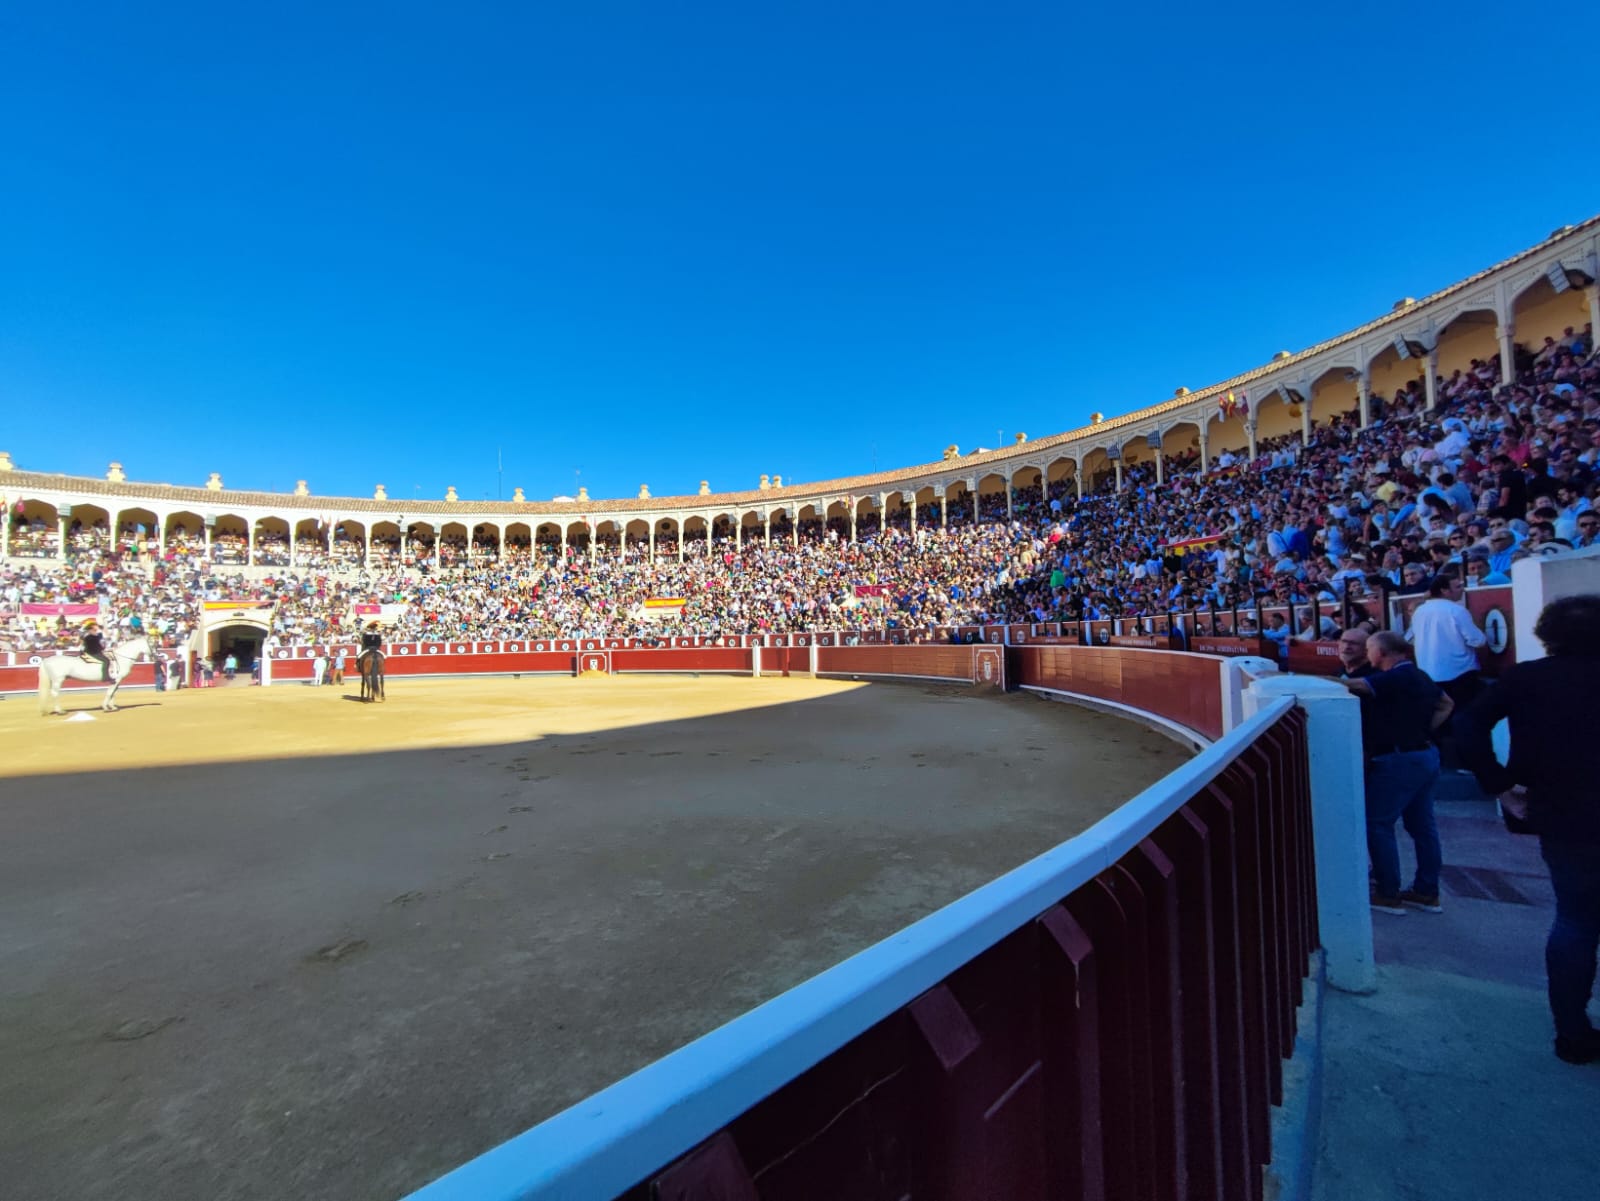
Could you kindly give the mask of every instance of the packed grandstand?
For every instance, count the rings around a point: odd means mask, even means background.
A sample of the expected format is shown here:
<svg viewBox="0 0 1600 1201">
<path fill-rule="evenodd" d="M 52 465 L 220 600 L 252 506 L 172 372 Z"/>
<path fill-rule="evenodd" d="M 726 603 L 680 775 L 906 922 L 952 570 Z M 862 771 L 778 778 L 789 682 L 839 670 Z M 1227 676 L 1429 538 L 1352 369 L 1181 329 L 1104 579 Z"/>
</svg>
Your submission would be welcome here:
<svg viewBox="0 0 1600 1201">
<path fill-rule="evenodd" d="M 725 508 L 702 488 L 702 519 L 665 519 L 648 503 L 574 501 L 560 506 L 499 506 L 497 521 L 426 519 L 362 522 L 321 516 L 341 502 L 280 498 L 306 512 L 248 526 L 149 512 L 157 487 L 79 479 L 30 473 L 0 457 L 7 526 L 0 580 L 0 650 L 34 651 L 77 646 L 75 622 L 90 613 L 124 633 L 144 628 L 169 648 L 184 644 L 208 601 L 249 599 L 271 603 L 272 636 L 283 646 L 334 642 L 378 611 L 396 641 L 683 634 L 713 637 L 809 630 L 928 630 L 974 623 L 1119 618 L 1221 609 L 1256 615 L 1263 634 L 1277 638 L 1331 636 L 1335 623 L 1308 614 L 1350 602 L 1368 609 L 1389 593 L 1419 591 L 1440 570 L 1462 572 L 1471 583 L 1504 583 L 1516 558 L 1593 545 L 1600 534 L 1600 364 L 1593 337 L 1594 279 L 1564 268 L 1535 276 L 1536 321 L 1511 308 L 1485 318 L 1456 300 L 1448 325 L 1429 321 L 1432 346 L 1402 329 L 1379 360 L 1297 386 L 1218 388 L 1197 402 L 1175 401 L 1113 422 L 1123 437 L 1024 467 L 1029 446 L 939 464 L 812 489 L 766 485 Z M 1499 267 L 1365 328 L 1394 324 L 1579 232 L 1570 230 Z M 1199 403 L 1216 409 L 1195 425 L 1140 421 Z M 234 512 L 215 477 L 209 491 L 179 489 Z M 1266 609 L 1288 607 L 1293 623 L 1264 620 Z M 1512 342 L 1512 315 L 1536 337 Z M 939 472 L 965 486 L 923 487 Z"/>
</svg>

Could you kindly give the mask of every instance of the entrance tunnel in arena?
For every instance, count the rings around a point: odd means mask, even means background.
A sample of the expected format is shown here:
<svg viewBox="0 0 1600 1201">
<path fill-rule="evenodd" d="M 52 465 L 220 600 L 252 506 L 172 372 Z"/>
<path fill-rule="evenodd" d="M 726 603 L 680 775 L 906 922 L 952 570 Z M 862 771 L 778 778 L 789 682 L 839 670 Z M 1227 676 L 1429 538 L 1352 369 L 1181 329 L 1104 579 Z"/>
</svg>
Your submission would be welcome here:
<svg viewBox="0 0 1600 1201">
<path fill-rule="evenodd" d="M 947 685 L 784 679 L 612 677 L 571 679 L 404 680 L 382 706 L 351 703 L 340 690 L 304 686 L 133 694 L 121 712 L 89 722 L 40 723 L 29 705 L 0 706 L 0 1063 L 0 1162 L 31 1198 L 397 1197 L 1076 834 L 1184 761 L 1188 753 L 1167 738 L 1120 718 L 1036 698 Z"/>
</svg>

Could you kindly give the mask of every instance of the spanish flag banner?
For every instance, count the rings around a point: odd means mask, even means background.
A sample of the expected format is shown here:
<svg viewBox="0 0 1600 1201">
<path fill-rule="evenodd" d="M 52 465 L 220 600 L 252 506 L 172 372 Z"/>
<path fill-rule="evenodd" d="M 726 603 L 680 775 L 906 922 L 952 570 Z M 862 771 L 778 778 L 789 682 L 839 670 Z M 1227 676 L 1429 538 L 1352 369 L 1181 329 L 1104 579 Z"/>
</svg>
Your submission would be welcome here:
<svg viewBox="0 0 1600 1201">
<path fill-rule="evenodd" d="M 1196 553 L 1221 541 L 1224 536 L 1220 532 L 1165 544 L 1164 548 L 1169 554 L 1180 556 Z"/>
<path fill-rule="evenodd" d="M 642 605 L 635 611 L 634 616 L 640 620 L 652 621 L 681 615 L 687 599 L 679 597 L 653 597 L 645 599 Z"/>
</svg>

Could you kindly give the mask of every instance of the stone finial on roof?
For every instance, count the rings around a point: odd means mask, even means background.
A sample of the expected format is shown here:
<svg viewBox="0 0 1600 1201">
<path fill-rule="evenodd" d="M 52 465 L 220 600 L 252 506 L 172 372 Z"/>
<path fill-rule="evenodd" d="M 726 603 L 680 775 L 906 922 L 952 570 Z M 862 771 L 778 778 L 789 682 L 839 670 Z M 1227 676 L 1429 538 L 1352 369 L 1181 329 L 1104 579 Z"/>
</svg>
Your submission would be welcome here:
<svg viewBox="0 0 1600 1201">
<path fill-rule="evenodd" d="M 637 497 L 639 500 L 650 499 L 650 493 L 648 484 L 641 484 Z"/>
<path fill-rule="evenodd" d="M 1273 356 L 1273 361 L 1281 361 L 1286 360 L 1292 357 L 1290 352 L 1286 350 L 1281 350 Z"/>
<path fill-rule="evenodd" d="M 1105 419 L 1103 413 L 1099 412 L 1095 412 L 1091 414 L 1091 425 L 1097 425 L 1103 423 Z"/>
<path fill-rule="evenodd" d="M 105 478 L 108 482 L 117 483 L 122 483 L 126 481 L 126 476 L 121 463 L 113 460 L 109 465 Z"/>
<path fill-rule="evenodd" d="M 1024 432 L 1018 432 L 1015 436 L 1015 442 L 1020 445 L 1026 443 L 1028 440 L 1028 435 Z"/>
<path fill-rule="evenodd" d="M 1409 297 L 1404 297 L 1396 302 L 1392 307 L 1392 311 L 1399 311 L 1414 306 L 1417 302 L 1415 298 Z"/>
<path fill-rule="evenodd" d="M 580 486 L 577 499 L 582 502 L 586 502 L 590 500 L 586 486 Z"/>
<path fill-rule="evenodd" d="M 457 490 L 453 485 L 447 487 L 445 502 L 454 503 L 458 501 Z"/>
<path fill-rule="evenodd" d="M 711 489 L 707 480 L 702 480 L 699 484 L 699 489 L 698 494 L 702 496 L 706 496 L 711 494 Z"/>
<path fill-rule="evenodd" d="M 307 481 L 303 480 L 297 480 L 294 492 L 294 496 L 301 497 L 310 496 Z"/>
<path fill-rule="evenodd" d="M 376 486 L 373 499 L 379 501 L 383 501 L 388 499 L 385 485 L 379 482 Z"/>
<path fill-rule="evenodd" d="M 942 456 L 943 460 L 950 461 L 958 458 L 960 454 L 958 444 L 951 444 L 944 449 Z"/>
<path fill-rule="evenodd" d="M 772 478 L 772 486 L 775 490 L 783 487 L 782 479 L 782 475 L 774 475 Z"/>
<path fill-rule="evenodd" d="M 1175 398 L 1179 398 L 1187 396 L 1190 394 L 1190 389 L 1185 386 L 1181 386 L 1176 389 L 1174 394 Z"/>
<path fill-rule="evenodd" d="M 761 474 L 759 484 L 759 490 L 764 491 L 769 490 L 771 486 L 770 477 L 768 474 Z"/>
<path fill-rule="evenodd" d="M 521 504 L 526 503 L 523 487 L 515 487 L 512 499 L 513 503 Z"/>
<path fill-rule="evenodd" d="M 205 486 L 207 490 L 214 491 L 222 491 L 224 486 L 220 473 L 211 472 Z"/>
<path fill-rule="evenodd" d="M 0 451 L 0 471 L 11 471 L 15 469 L 10 453 L 5 451 Z"/>
</svg>

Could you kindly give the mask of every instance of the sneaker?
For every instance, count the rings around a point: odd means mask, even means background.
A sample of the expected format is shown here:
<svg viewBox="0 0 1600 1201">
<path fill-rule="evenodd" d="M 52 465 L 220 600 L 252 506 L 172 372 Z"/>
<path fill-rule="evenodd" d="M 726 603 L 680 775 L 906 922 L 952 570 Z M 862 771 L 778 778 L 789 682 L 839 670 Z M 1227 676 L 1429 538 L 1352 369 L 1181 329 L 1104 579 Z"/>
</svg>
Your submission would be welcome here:
<svg viewBox="0 0 1600 1201">
<path fill-rule="evenodd" d="M 1373 910 L 1394 915 L 1404 915 L 1406 910 L 1399 896 L 1386 897 L 1373 891 L 1370 895 L 1370 905 Z"/>
<path fill-rule="evenodd" d="M 1442 913 L 1442 908 L 1438 894 L 1423 893 L 1413 889 L 1406 889 L 1400 893 L 1398 899 L 1405 906 L 1431 913 Z"/>
<path fill-rule="evenodd" d="M 1555 1037 L 1554 1048 L 1557 1057 L 1567 1063 L 1578 1065 L 1600 1062 L 1600 1030 L 1590 1030 L 1587 1035 L 1575 1038 Z"/>
</svg>

